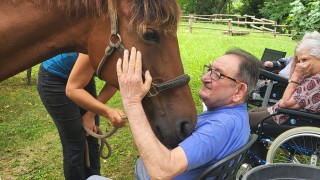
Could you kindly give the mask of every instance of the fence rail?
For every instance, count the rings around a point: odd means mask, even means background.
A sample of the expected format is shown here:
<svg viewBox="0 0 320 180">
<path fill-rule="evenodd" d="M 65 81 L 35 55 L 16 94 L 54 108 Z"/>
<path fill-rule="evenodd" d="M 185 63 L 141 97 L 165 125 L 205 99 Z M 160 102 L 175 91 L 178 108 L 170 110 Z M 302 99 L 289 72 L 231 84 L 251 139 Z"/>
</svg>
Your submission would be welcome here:
<svg viewBox="0 0 320 180">
<path fill-rule="evenodd" d="M 192 33 L 192 29 L 195 28 L 205 29 L 220 30 L 224 33 L 230 35 L 240 35 L 252 33 L 271 33 L 274 37 L 279 36 L 290 36 L 292 37 L 296 34 L 291 30 L 291 26 L 287 25 L 283 25 L 279 24 L 275 21 L 263 18 L 260 19 L 250 15 L 225 14 L 200 15 L 191 14 L 189 15 L 183 15 L 181 19 L 185 22 L 188 22 L 188 24 L 181 24 L 181 26 L 189 26 L 189 32 Z M 195 23 L 207 23 L 214 24 L 219 23 L 228 25 L 228 29 L 217 28 L 210 26 L 199 26 Z M 233 29 L 233 25 L 242 26 L 247 29 L 243 30 L 237 30 Z M 281 33 L 285 31 L 289 33 Z"/>
</svg>

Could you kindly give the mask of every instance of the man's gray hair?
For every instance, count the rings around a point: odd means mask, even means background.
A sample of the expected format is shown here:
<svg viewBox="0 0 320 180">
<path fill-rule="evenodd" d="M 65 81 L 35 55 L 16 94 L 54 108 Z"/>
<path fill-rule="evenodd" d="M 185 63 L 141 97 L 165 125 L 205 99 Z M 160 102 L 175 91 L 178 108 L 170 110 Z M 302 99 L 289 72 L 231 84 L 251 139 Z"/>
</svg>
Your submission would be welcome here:
<svg viewBox="0 0 320 180">
<path fill-rule="evenodd" d="M 237 78 L 240 80 L 241 80 L 246 83 L 248 87 L 247 94 L 247 98 L 249 97 L 251 93 L 255 88 L 259 78 L 260 74 L 261 63 L 259 59 L 250 53 L 241 49 L 237 48 L 229 50 L 224 54 L 226 55 L 230 55 L 230 54 L 238 56 L 239 58 L 242 62 L 239 67 Z"/>
</svg>

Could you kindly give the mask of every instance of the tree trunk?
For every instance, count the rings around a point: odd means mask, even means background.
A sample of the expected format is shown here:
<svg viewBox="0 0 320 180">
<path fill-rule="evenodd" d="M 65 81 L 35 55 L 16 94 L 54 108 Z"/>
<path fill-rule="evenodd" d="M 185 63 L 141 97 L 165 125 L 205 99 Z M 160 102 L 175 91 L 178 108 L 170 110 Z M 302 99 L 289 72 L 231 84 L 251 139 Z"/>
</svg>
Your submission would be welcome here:
<svg viewBox="0 0 320 180">
<path fill-rule="evenodd" d="M 220 15 L 222 9 L 224 8 L 228 1 L 229 0 L 221 0 L 218 5 L 217 10 Z"/>
</svg>

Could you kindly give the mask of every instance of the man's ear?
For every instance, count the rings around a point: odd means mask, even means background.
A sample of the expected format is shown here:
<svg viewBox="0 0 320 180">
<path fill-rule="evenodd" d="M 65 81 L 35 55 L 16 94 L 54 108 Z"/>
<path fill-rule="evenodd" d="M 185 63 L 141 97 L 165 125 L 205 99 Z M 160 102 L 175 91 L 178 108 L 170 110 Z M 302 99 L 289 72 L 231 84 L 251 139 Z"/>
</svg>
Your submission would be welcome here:
<svg viewBox="0 0 320 180">
<path fill-rule="evenodd" d="M 239 83 L 238 88 L 236 90 L 234 95 L 233 96 L 233 101 L 236 102 L 240 102 L 246 99 L 247 89 L 248 91 L 248 86 L 244 83 Z"/>
</svg>

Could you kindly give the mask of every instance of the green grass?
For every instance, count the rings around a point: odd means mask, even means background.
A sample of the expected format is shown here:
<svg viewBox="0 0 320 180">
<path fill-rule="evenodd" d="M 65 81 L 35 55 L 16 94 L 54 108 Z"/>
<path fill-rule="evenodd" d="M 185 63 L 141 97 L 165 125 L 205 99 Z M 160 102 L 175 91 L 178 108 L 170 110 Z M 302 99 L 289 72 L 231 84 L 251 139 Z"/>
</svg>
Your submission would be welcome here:
<svg viewBox="0 0 320 180">
<path fill-rule="evenodd" d="M 33 68 L 31 86 L 26 86 L 26 71 L 4 81 L 0 82 L 0 179 L 63 179 L 61 145 L 53 122 L 43 106 L 36 90 L 36 78 L 38 66 Z M 250 52 L 260 58 L 265 48 L 276 49 L 282 51 L 286 51 L 288 56 L 293 54 L 294 47 L 296 42 L 287 37 L 279 37 L 275 38 L 269 34 L 251 34 L 243 36 L 230 36 L 224 35 L 219 31 L 198 29 L 194 29 L 192 34 L 188 33 L 187 27 L 180 27 L 178 35 L 181 55 L 185 70 L 185 72 L 191 76 L 190 88 L 199 113 L 202 111 L 201 102 L 197 94 L 201 84 L 200 79 L 203 64 L 208 64 L 224 53 L 228 48 L 238 47 Z M 128 125 L 126 127 L 120 130 L 113 136 L 109 139 L 113 152 L 112 157 L 106 160 L 101 160 L 102 166 L 101 171 L 103 175 L 115 179 L 133 179 L 134 165 L 137 154 Z M 122 108 L 122 104 L 118 93 L 114 98 L 108 102 L 108 106 Z M 103 86 L 103 82 L 97 80 L 97 85 L 99 89 Z M 107 119 L 102 119 L 101 124 L 106 124 Z"/>
</svg>

